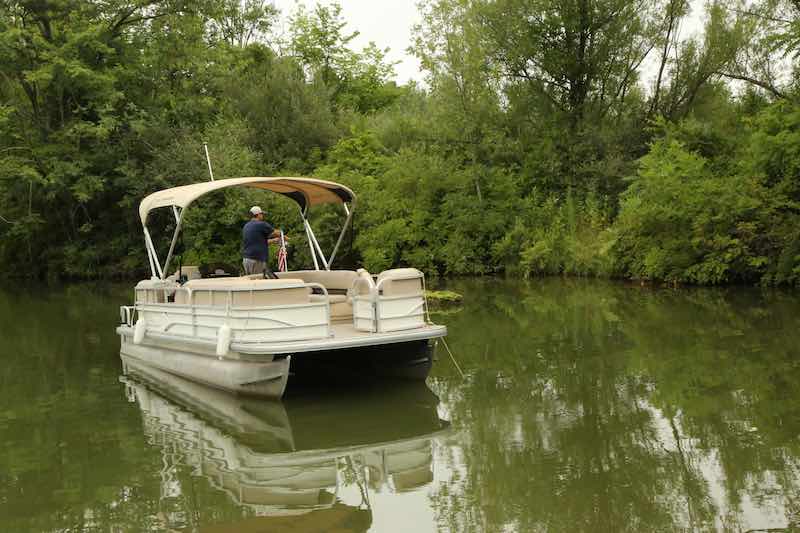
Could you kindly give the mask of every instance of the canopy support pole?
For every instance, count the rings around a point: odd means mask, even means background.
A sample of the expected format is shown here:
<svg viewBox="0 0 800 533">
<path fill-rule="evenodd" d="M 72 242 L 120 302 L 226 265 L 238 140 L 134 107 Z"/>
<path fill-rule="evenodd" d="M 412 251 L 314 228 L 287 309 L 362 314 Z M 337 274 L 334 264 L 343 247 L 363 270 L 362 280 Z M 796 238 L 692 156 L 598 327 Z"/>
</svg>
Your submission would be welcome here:
<svg viewBox="0 0 800 533">
<path fill-rule="evenodd" d="M 207 143 L 204 142 L 203 145 L 205 152 L 208 168 L 210 177 L 210 181 L 215 181 L 214 178 L 213 173 L 209 152 L 207 147 Z"/>
<path fill-rule="evenodd" d="M 327 261 L 328 265 L 332 265 L 333 261 L 342 242 L 349 224 L 351 222 L 353 211 L 349 210 L 346 203 L 342 203 L 344 209 L 347 216 L 341 232 L 333 250 L 330 257 Z"/>
<path fill-rule="evenodd" d="M 319 270 L 319 266 L 315 251 L 312 243 L 312 239 L 309 233 L 308 228 L 308 223 L 306 219 L 305 213 L 302 208 L 300 209 L 301 217 L 303 220 L 304 229 L 306 233 L 307 240 L 310 248 L 311 256 L 315 266 L 315 270 Z"/>
<path fill-rule="evenodd" d="M 314 245 L 326 270 L 330 271 L 330 267 L 321 248 L 309 223 L 306 221 L 307 226 Z"/>
<path fill-rule="evenodd" d="M 149 246 L 149 251 L 152 255 L 155 264 L 156 270 L 156 274 L 159 278 L 163 279 L 163 272 L 161 269 L 160 262 L 152 240 L 152 238 L 146 226 L 145 225 L 144 230 L 147 245 Z"/>
<path fill-rule="evenodd" d="M 155 277 L 157 276 L 156 269 L 154 265 L 154 261 L 151 253 L 146 233 L 145 236 L 145 242 L 149 265 L 151 272 L 151 277 Z"/>
<path fill-rule="evenodd" d="M 315 240 L 311 231 L 310 225 L 307 220 L 303 217 L 303 223 L 310 249 L 315 268 L 315 270 L 320 270 L 316 251 L 314 246 Z"/>
<path fill-rule="evenodd" d="M 164 268 L 161 274 L 161 280 L 165 279 L 165 272 L 168 272 L 168 267 L 172 257 L 182 225 L 182 216 L 183 212 L 181 211 L 180 215 L 178 215 L 176 227 L 173 236 L 168 253 L 167 257 L 165 261 Z M 175 212 L 177 215 L 177 208 Z"/>
</svg>

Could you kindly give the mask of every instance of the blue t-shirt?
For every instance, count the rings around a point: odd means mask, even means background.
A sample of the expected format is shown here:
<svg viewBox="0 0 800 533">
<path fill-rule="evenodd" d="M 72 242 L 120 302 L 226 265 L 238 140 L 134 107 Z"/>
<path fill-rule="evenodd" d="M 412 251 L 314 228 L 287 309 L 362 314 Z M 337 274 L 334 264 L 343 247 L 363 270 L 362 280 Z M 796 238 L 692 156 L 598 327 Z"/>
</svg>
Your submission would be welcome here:
<svg viewBox="0 0 800 533">
<path fill-rule="evenodd" d="M 242 253 L 242 257 L 267 262 L 269 254 L 267 240 L 274 231 L 273 226 L 266 222 L 254 219 L 247 222 L 243 228 L 243 242 Z"/>
</svg>

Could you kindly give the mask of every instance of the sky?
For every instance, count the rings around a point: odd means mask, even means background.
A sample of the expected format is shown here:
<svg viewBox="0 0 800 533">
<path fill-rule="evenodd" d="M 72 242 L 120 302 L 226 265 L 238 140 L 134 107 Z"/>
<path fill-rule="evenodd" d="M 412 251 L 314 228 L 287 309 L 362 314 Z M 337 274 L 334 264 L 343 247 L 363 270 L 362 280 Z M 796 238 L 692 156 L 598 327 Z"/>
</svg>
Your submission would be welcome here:
<svg viewBox="0 0 800 533">
<path fill-rule="evenodd" d="M 421 70 L 419 61 L 406 51 L 411 43 L 413 26 L 421 22 L 416 0 L 339 0 L 342 10 L 342 15 L 348 24 L 347 31 L 359 31 L 360 35 L 351 42 L 352 47 L 359 51 L 371 41 L 381 48 L 391 48 L 387 59 L 399 62 L 395 67 L 397 83 L 404 84 L 411 80 L 423 83 L 425 75 Z M 685 38 L 702 31 L 704 16 L 704 0 L 691 0 L 691 14 L 682 22 L 681 37 Z M 299 2 L 303 4 L 309 9 L 313 9 L 318 3 L 329 4 L 324 0 L 273 0 L 273 4 L 280 10 L 284 21 L 295 9 Z M 649 85 L 655 76 L 656 67 L 649 64 L 643 65 L 644 82 Z M 654 62 L 657 54 L 652 54 L 649 62 Z"/>
<path fill-rule="evenodd" d="M 399 61 L 395 68 L 397 82 L 403 84 L 411 80 L 422 81 L 424 77 L 419 61 L 405 51 L 411 43 L 413 26 L 421 22 L 415 0 L 339 0 L 343 17 L 348 23 L 348 32 L 359 31 L 360 35 L 351 42 L 352 47 L 359 51 L 371 41 L 381 48 L 390 47 L 389 61 Z M 315 0 L 307 0 L 300 2 L 296 0 L 273 0 L 274 5 L 280 10 L 284 18 L 294 11 L 298 3 L 302 3 L 311 10 L 319 2 Z"/>
</svg>

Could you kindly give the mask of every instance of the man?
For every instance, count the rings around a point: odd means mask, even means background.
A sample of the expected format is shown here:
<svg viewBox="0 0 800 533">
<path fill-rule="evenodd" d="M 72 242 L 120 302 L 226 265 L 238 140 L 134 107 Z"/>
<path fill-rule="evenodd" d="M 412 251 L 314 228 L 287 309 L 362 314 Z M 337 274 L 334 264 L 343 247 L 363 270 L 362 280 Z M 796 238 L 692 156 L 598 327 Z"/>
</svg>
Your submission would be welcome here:
<svg viewBox="0 0 800 533">
<path fill-rule="evenodd" d="M 276 229 L 270 224 L 264 221 L 264 215 L 260 206 L 253 206 L 250 210 L 251 219 L 243 226 L 243 244 L 242 248 L 243 262 L 243 267 L 246 275 L 264 273 L 269 277 L 273 278 L 277 277 L 267 266 L 269 254 L 268 243 L 277 242 L 280 238 L 280 230 Z"/>
</svg>

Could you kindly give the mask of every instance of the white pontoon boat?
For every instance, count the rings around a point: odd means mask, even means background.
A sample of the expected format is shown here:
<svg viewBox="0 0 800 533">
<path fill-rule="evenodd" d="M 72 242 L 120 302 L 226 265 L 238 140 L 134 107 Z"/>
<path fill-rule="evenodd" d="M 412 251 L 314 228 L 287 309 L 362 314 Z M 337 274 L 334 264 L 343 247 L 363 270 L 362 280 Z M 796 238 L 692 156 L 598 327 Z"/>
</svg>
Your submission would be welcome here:
<svg viewBox="0 0 800 533">
<path fill-rule="evenodd" d="M 289 376 L 324 372 L 328 379 L 342 379 L 334 375 L 361 375 L 365 373 L 426 379 L 432 360 L 431 340 L 446 335 L 446 328 L 429 322 L 423 273 L 413 268 L 388 269 L 375 276 L 365 270 L 330 270 L 353 214 L 355 195 L 349 188 L 336 183 L 308 178 L 245 177 L 205 182 L 158 191 L 146 197 L 138 208 L 152 277 L 136 284 L 134 305 L 121 307 L 121 325 L 116 329 L 121 338 L 121 354 L 165 371 L 232 392 L 265 397 L 282 397 Z M 199 196 L 230 187 L 247 187 L 275 192 L 294 200 L 299 206 L 315 269 L 277 273 L 279 279 L 264 279 L 262 275 L 202 278 L 197 268 L 181 267 L 193 279 L 185 280 L 180 275 L 167 276 L 187 209 Z M 333 251 L 326 258 L 308 221 L 308 209 L 319 204 L 342 204 L 346 219 Z M 149 213 L 158 208 L 170 209 L 175 218 L 175 229 L 165 261 L 161 263 L 147 225 Z"/>
</svg>

